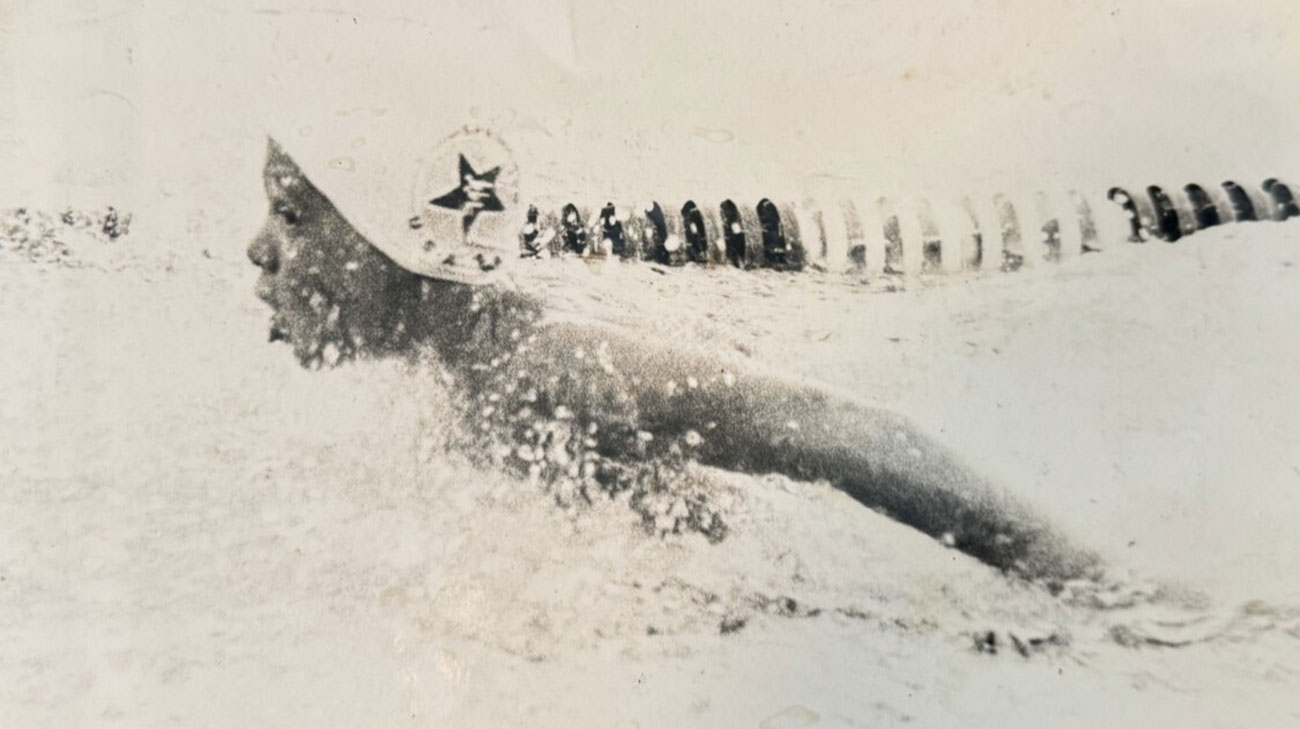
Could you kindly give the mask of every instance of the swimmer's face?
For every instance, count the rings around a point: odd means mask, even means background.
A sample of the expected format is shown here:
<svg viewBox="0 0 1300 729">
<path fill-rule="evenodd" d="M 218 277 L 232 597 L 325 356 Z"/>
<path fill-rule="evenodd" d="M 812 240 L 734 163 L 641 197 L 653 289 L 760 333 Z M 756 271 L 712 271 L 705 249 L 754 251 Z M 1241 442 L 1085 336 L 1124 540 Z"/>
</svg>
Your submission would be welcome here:
<svg viewBox="0 0 1300 729">
<path fill-rule="evenodd" d="M 287 341 L 304 367 L 330 366 L 364 355 L 400 349 L 410 342 L 405 321 L 419 297 L 419 278 L 400 268 L 362 237 L 303 175 L 295 163 L 272 140 L 270 144 L 263 178 L 270 208 L 266 222 L 247 250 L 249 259 L 262 270 L 257 286 L 257 295 L 271 306 L 270 341 Z"/>
</svg>

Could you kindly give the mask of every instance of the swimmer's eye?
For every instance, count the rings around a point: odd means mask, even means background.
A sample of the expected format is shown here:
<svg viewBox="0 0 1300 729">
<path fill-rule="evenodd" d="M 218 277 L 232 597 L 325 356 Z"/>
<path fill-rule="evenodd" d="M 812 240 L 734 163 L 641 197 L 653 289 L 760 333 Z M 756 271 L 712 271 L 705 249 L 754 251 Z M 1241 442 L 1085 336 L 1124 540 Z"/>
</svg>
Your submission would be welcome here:
<svg viewBox="0 0 1300 729">
<path fill-rule="evenodd" d="M 283 203 L 275 203 L 272 210 L 274 214 L 282 218 L 286 224 L 291 226 L 299 224 L 300 219 L 300 212 L 290 205 Z"/>
</svg>

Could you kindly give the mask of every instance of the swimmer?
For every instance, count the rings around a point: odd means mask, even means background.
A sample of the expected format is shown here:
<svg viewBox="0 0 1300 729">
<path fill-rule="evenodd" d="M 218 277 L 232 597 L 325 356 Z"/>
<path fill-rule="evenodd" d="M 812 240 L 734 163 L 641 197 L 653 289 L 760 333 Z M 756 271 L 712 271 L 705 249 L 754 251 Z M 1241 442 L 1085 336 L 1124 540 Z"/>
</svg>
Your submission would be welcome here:
<svg viewBox="0 0 1300 729">
<path fill-rule="evenodd" d="M 674 342 L 639 337 L 610 325 L 549 320 L 541 300 L 508 288 L 432 279 L 403 269 L 359 233 L 274 142 L 263 175 L 271 212 L 247 253 L 262 272 L 256 291 L 271 307 L 270 340 L 287 342 L 305 367 L 337 366 L 356 359 L 433 356 L 447 377 L 470 448 L 521 474 L 543 479 L 574 478 L 613 490 L 640 467 L 684 450 L 700 464 L 750 474 L 776 473 L 800 480 L 824 480 L 860 502 L 1003 571 L 1033 580 L 1058 581 L 1099 576 L 1100 562 L 1095 554 L 1074 544 L 1024 502 L 975 473 L 940 444 L 902 416 L 816 387 L 740 366 L 723 357 Z"/>
</svg>

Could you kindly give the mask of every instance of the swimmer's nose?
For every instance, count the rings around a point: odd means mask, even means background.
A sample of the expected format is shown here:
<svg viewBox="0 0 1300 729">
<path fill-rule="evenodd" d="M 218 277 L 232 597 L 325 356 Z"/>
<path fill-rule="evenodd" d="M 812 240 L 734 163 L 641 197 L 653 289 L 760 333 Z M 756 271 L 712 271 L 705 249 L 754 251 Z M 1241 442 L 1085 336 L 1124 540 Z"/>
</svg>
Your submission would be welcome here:
<svg viewBox="0 0 1300 729">
<path fill-rule="evenodd" d="M 278 272 L 279 263 L 277 246 L 271 234 L 264 229 L 250 244 L 247 250 L 249 260 L 268 274 L 274 274 Z"/>
</svg>

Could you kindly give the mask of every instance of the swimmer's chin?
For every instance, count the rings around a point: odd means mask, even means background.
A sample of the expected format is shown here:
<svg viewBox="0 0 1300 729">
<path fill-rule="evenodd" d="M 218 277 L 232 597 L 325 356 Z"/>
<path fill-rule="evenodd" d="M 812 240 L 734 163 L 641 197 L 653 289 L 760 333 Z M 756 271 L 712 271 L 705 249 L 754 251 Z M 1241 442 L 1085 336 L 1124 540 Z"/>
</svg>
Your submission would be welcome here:
<svg viewBox="0 0 1300 729">
<path fill-rule="evenodd" d="M 308 342 L 291 342 L 295 358 L 303 368 L 314 371 L 339 367 L 358 359 L 355 353 L 333 341 L 329 341 L 322 343 L 314 341 Z"/>
<path fill-rule="evenodd" d="M 338 367 L 360 358 L 355 346 L 349 342 L 319 337 L 316 333 L 296 332 L 293 325 L 277 314 L 272 316 L 267 326 L 267 340 L 269 344 L 278 344 L 287 345 L 294 357 L 303 368 L 313 371 Z"/>
</svg>

